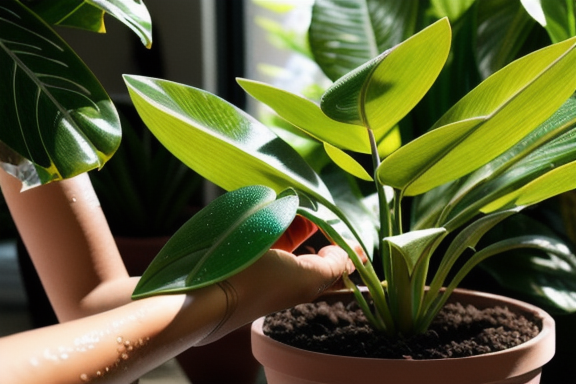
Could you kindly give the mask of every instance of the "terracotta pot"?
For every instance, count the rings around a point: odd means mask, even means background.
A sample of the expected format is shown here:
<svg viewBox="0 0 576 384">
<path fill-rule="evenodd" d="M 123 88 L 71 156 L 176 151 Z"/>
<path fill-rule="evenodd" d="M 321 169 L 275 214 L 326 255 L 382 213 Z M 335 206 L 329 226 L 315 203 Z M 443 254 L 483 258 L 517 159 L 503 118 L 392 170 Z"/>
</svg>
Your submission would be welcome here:
<svg viewBox="0 0 576 384">
<path fill-rule="evenodd" d="M 248 325 L 229 334 L 213 343 L 205 346 L 188 349 L 176 357 L 180 366 L 192 383 L 197 384 L 227 383 L 232 384 L 253 384 L 256 379 L 261 368 L 260 364 L 256 361 L 251 352 L 250 337 L 250 326 Z M 144 271 L 169 238 L 168 237 L 135 238 L 123 237 L 114 237 L 127 269 L 130 276 L 140 276 Z"/>
<path fill-rule="evenodd" d="M 520 301 L 501 296 L 458 289 L 452 295 L 451 300 L 474 305 L 480 309 L 497 305 L 506 305 L 512 311 L 523 313 L 533 313 L 542 318 L 543 328 L 539 335 L 524 344 L 503 351 L 476 356 L 461 358 L 429 360 L 374 359 L 339 356 L 301 350 L 276 341 L 261 333 L 264 318 L 259 319 L 252 324 L 252 348 L 254 356 L 264 367 L 268 384 L 356 383 L 435 384 L 458 384 L 487 383 L 494 384 L 503 383 L 512 384 L 527 383 L 534 384 L 539 383 L 542 367 L 553 357 L 555 348 L 555 329 L 554 321 L 549 314 L 537 307 Z M 344 295 L 342 301 L 350 301 L 350 295 Z"/>
</svg>

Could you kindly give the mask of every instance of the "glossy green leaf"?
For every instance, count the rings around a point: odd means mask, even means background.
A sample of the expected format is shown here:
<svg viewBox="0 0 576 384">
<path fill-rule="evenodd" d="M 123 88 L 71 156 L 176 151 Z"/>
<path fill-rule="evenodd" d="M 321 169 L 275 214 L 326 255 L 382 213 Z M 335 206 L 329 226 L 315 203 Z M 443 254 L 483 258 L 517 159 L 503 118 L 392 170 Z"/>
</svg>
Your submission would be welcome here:
<svg viewBox="0 0 576 384">
<path fill-rule="evenodd" d="M 532 218 L 527 215 L 516 215 L 495 230 L 490 232 L 490 242 L 500 241 L 505 238 L 521 235 L 528 235 L 541 239 L 542 243 L 549 243 L 556 251 L 555 253 L 547 252 L 540 249 L 520 249 L 483 261 L 479 266 L 497 280 L 500 285 L 517 294 L 520 298 L 537 304 L 552 312 L 562 313 L 576 312 L 576 258 L 568 243 L 554 232 L 550 222 Z"/>
<path fill-rule="evenodd" d="M 160 293 L 181 292 L 206 286 L 219 282 L 249 266 L 267 251 L 289 226 L 295 216 L 298 205 L 298 198 L 292 190 L 277 198 L 274 190 L 261 186 L 250 186 L 224 194 L 216 199 L 187 222 L 174 234 L 152 262 L 139 281 L 132 298 L 140 298 Z"/>
<path fill-rule="evenodd" d="M 447 233 L 445 229 L 441 227 L 439 228 L 433 228 L 417 231 L 412 231 L 399 235 L 385 238 L 384 240 L 394 248 L 400 250 L 407 266 L 409 275 L 412 275 L 418 263 L 422 262 L 422 256 L 425 255 L 438 244 L 438 241 L 442 239 Z"/>
<path fill-rule="evenodd" d="M 363 99 L 361 105 L 364 125 L 373 129 L 387 132 L 409 113 L 428 91 L 440 73 L 448 57 L 451 43 L 451 29 L 447 18 L 443 18 L 392 49 L 392 51 L 373 71 L 364 86 Z"/>
<path fill-rule="evenodd" d="M 348 74 L 336 81 L 324 94 L 321 101 L 321 109 L 331 118 L 340 121 L 364 126 L 373 130 L 386 132 L 396 125 L 418 102 L 430 88 L 443 67 L 449 52 L 451 33 L 448 19 L 442 19 Z"/>
<path fill-rule="evenodd" d="M 527 38 L 535 23 L 525 11 L 519 1 L 482 0 L 477 2 L 477 40 L 476 49 L 478 69 L 483 78 L 486 78 L 513 61 Z"/>
<path fill-rule="evenodd" d="M 480 208 L 506 194 L 519 188 L 554 168 L 576 160 L 576 99 L 570 98 L 545 122 L 514 146 L 495 159 L 466 176 L 452 183 L 448 186 L 439 187 L 428 192 L 418 199 L 415 216 L 420 219 L 415 224 L 416 228 L 420 228 L 424 225 L 441 225 L 450 228 L 457 227 L 478 214 Z"/>
<path fill-rule="evenodd" d="M 105 32 L 104 16 L 105 12 L 114 17 L 131 29 L 139 36 L 142 42 L 146 47 L 150 47 L 152 43 L 151 18 L 147 8 L 142 0 L 43 0 L 41 1 L 33 2 L 29 5 L 32 10 L 50 24 L 78 28 L 101 33 Z"/>
<path fill-rule="evenodd" d="M 49 24 L 54 25 L 73 27 L 95 32 L 101 33 L 105 32 L 104 19 L 105 12 L 84 0 L 45 0 L 28 3 L 27 6 Z"/>
<path fill-rule="evenodd" d="M 551 39 L 554 43 L 562 41 L 576 35 L 576 15 L 573 1 L 569 0 L 560 1 L 532 0 L 521 0 L 522 4 L 531 17 L 546 29 Z"/>
<path fill-rule="evenodd" d="M 141 0 L 86 0 L 91 4 L 103 10 L 117 19 L 128 27 L 139 36 L 143 45 L 150 47 L 152 43 L 152 28 L 151 17 L 143 1 Z"/>
<path fill-rule="evenodd" d="M 438 154 L 442 154 L 443 150 L 452 146 L 456 146 L 460 141 L 461 137 L 468 135 L 476 129 L 485 120 L 482 118 L 477 118 L 460 121 L 429 132 L 399 149 L 388 157 L 384 159 L 377 171 L 380 182 L 398 189 L 403 189 L 420 176 L 426 168 L 430 167 L 433 162 L 437 161 Z"/>
<path fill-rule="evenodd" d="M 451 22 L 455 21 L 459 18 L 474 4 L 476 0 L 462 0 L 458 1 L 446 0 L 431 0 L 432 10 L 436 17 L 440 18 L 444 17 L 448 17 Z"/>
<path fill-rule="evenodd" d="M 514 292 L 525 300 L 529 300 L 551 312 L 562 313 L 576 313 L 576 281 L 574 277 L 576 273 L 576 257 L 568 251 L 566 257 L 562 258 L 554 254 L 543 256 L 538 251 L 522 249 L 511 255 L 491 258 L 483 262 L 480 267 L 488 271 L 493 278 L 503 287 Z M 571 259 L 571 263 L 566 262 L 567 257 Z"/>
<path fill-rule="evenodd" d="M 69 177 L 100 167 L 109 159 L 120 143 L 121 131 L 118 115 L 111 101 L 95 77 L 67 45 L 44 23 L 18 2 L 11 0 L 0 3 L 0 69 L 0 88 L 5 91 L 0 100 L 1 119 L 4 129 L 0 130 L 0 140 L 33 163 L 42 183 Z"/>
<path fill-rule="evenodd" d="M 134 104 L 143 121 L 164 146 L 184 163 L 207 179 L 227 190 L 233 190 L 249 185 L 265 185 L 279 192 L 288 188 L 294 188 L 313 196 L 322 201 L 332 201 L 330 193 L 319 177 L 299 155 L 296 151 L 277 136 L 269 129 L 241 110 L 212 94 L 195 88 L 164 80 L 126 74 L 124 77 Z"/>
<path fill-rule="evenodd" d="M 483 82 L 453 107 L 435 124 L 434 128 L 440 127 L 406 145 L 383 161 L 378 171 L 378 176 L 381 182 L 403 190 L 406 195 L 417 195 L 468 173 L 488 162 L 508 149 L 550 117 L 568 98 L 576 88 L 576 52 L 573 47 L 576 40 L 572 39 L 542 49 L 515 61 Z M 435 142 L 435 137 L 445 140 L 442 144 L 426 150 L 425 143 Z M 478 122 L 465 129 L 454 129 L 460 125 L 468 126 L 468 122 Z M 428 158 L 428 163 L 422 163 L 422 157 Z M 443 133 L 444 129 L 454 132 Z"/>
<path fill-rule="evenodd" d="M 315 60 L 327 76 L 334 81 L 386 50 L 398 44 L 413 34 L 418 14 L 419 0 L 390 1 L 370 0 L 340 1 L 336 0 L 320 0 L 314 2 L 309 33 L 310 46 Z"/>
<path fill-rule="evenodd" d="M 576 188 L 576 161 L 557 168 L 543 175 L 527 184 L 521 188 L 500 198 L 493 202 L 485 206 L 480 210 L 483 212 L 491 212 L 508 205 L 520 206 L 531 205 L 562 193 Z"/>
<path fill-rule="evenodd" d="M 273 109 L 282 118 L 318 140 L 346 150 L 363 153 L 370 153 L 370 145 L 365 127 L 342 123 L 331 119 L 322 112 L 318 105 L 307 99 L 264 83 L 245 79 L 237 79 L 240 86 L 253 97 Z"/>
<path fill-rule="evenodd" d="M 324 143 L 324 148 L 331 159 L 341 168 L 350 174 L 363 180 L 368 181 L 372 181 L 373 179 L 363 167 L 353 158 L 349 155 L 343 151 L 329 144 Z"/>
</svg>

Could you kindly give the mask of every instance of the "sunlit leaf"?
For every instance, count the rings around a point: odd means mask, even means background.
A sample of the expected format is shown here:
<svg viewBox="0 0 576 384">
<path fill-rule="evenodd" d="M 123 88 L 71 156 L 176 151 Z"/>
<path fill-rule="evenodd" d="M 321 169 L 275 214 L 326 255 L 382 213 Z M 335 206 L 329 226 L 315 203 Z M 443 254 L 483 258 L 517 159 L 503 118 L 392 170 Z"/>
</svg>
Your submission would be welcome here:
<svg viewBox="0 0 576 384">
<path fill-rule="evenodd" d="M 246 92 L 275 111 L 278 115 L 316 139 L 340 148 L 362 153 L 370 153 L 370 146 L 368 140 L 368 135 L 365 128 L 360 126 L 342 123 L 331 119 L 325 115 L 317 104 L 302 97 L 264 83 L 238 78 L 238 82 Z"/>
<path fill-rule="evenodd" d="M 219 282 L 249 266 L 267 251 L 288 227 L 294 218 L 298 204 L 298 198 L 292 190 L 277 199 L 274 191 L 264 186 L 250 186 L 222 195 L 194 216 L 175 233 L 152 262 L 141 278 L 133 294 L 134 299 L 160 293 L 187 291 Z"/>
<path fill-rule="evenodd" d="M 291 187 L 303 191 L 323 201 L 332 201 L 330 193 L 319 177 L 298 154 L 295 150 L 251 116 L 220 98 L 203 90 L 164 80 L 126 74 L 124 77 L 134 104 L 143 121 L 164 146 L 184 163 L 202 176 L 223 188 L 230 191 L 249 185 L 265 185 L 279 192 Z"/>
<path fill-rule="evenodd" d="M 309 33 L 310 44 L 315 60 L 327 76 L 334 81 L 386 50 L 414 34 L 420 0 L 387 1 L 371 0 L 340 1 L 336 0 L 319 0 L 314 3 Z"/>
<path fill-rule="evenodd" d="M 0 130 L 0 140 L 34 164 L 41 183 L 73 176 L 101 166 L 109 159 L 119 145 L 121 133 L 118 115 L 111 101 L 95 77 L 74 53 L 51 29 L 17 1 L 10 0 L 0 3 L 0 88 L 5 91 L 0 99 L 0 110 L 3 129 Z"/>
<path fill-rule="evenodd" d="M 101 33 L 105 32 L 104 19 L 105 12 L 84 0 L 44 0 L 42 1 L 30 2 L 26 4 L 31 10 L 37 14 L 49 24 L 54 25 L 73 27 Z"/>
<path fill-rule="evenodd" d="M 565 1 L 527 0 L 521 0 L 521 3 L 530 16 L 546 29 L 553 43 L 562 41 L 576 35 L 576 16 L 574 6 L 574 2 L 569 0 Z"/>
<path fill-rule="evenodd" d="M 325 143 L 324 148 L 331 159 L 339 166 L 344 170 L 354 176 L 366 181 L 372 181 L 373 179 L 363 167 L 355 160 L 349 155 L 343 151 L 335 147 Z"/>
<path fill-rule="evenodd" d="M 447 58 L 450 46 L 451 30 L 447 19 L 442 19 L 396 46 L 385 52 L 336 81 L 325 93 L 321 101 L 321 109 L 332 119 L 348 123 L 361 125 L 376 131 L 386 132 L 396 125 L 420 100 L 429 89 L 440 72 Z"/>
<path fill-rule="evenodd" d="M 91 4 L 103 10 L 123 23 L 139 36 L 143 45 L 150 47 L 152 43 L 152 30 L 151 17 L 143 1 L 141 0 L 86 0 Z"/>
<path fill-rule="evenodd" d="M 402 189 L 408 195 L 417 195 L 468 173 L 491 160 L 512 146 L 551 116 L 568 98 L 576 88 L 576 52 L 573 47 L 576 40 L 573 39 L 547 47 L 526 56 L 512 63 L 483 82 L 453 107 L 435 124 L 434 128 L 440 127 L 404 146 L 383 161 L 378 171 L 378 176 L 383 183 Z M 425 143 L 435 143 L 435 137 L 443 139 L 443 143 L 427 149 Z M 455 132 L 443 134 L 444 129 Z M 454 129 L 463 123 L 462 129 Z M 427 163 L 422 162 L 423 158 L 429 159 Z M 474 121 L 478 124 L 468 125 Z"/>
<path fill-rule="evenodd" d="M 447 17 L 453 22 L 455 21 L 463 14 L 473 5 L 476 0 L 462 0 L 458 1 L 446 0 L 431 0 L 432 10 L 436 17 L 440 18 Z"/>
<path fill-rule="evenodd" d="M 478 69 L 483 78 L 486 78 L 514 60 L 535 23 L 531 19 L 518 1 L 483 0 L 477 2 L 477 18 L 478 22 L 476 51 L 478 63 Z"/>
<path fill-rule="evenodd" d="M 557 168 L 547 173 L 517 190 L 485 206 L 480 210 L 483 212 L 490 212 L 512 204 L 516 206 L 531 205 L 562 193 L 576 188 L 576 161 Z"/>
</svg>

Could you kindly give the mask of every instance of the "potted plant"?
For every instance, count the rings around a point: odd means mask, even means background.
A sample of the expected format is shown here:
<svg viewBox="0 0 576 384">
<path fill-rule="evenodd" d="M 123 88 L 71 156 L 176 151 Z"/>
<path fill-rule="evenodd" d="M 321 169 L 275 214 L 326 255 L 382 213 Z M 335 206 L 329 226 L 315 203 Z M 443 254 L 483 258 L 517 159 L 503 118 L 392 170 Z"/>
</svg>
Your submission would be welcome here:
<svg viewBox="0 0 576 384">
<path fill-rule="evenodd" d="M 430 18 L 448 16 L 453 27 L 451 57 L 433 86 L 423 99 L 399 124 L 399 128 L 388 140 L 392 149 L 398 144 L 400 135 L 403 142 L 423 133 L 457 100 L 484 79 L 517 57 L 573 35 L 574 23 L 570 16 L 575 14 L 566 2 L 535 3 L 516 1 L 501 2 L 473 1 L 455 3 L 441 2 L 428 3 L 408 1 L 399 3 L 365 0 L 345 4 L 330 0 L 318 0 L 312 5 L 307 39 L 270 21 L 260 23 L 273 38 L 273 44 L 294 52 L 281 73 L 273 77 L 273 84 L 281 88 L 296 89 L 307 98 L 317 100 L 309 90 L 319 88 L 324 82 L 305 83 L 312 78 L 318 79 L 317 73 L 325 74 L 335 81 L 361 63 L 370 59 L 370 52 L 386 50 L 399 42 L 403 35 L 409 34 L 430 22 Z M 574 321 L 576 282 L 576 256 L 557 257 L 537 249 L 522 249 L 504 253 L 501 257 L 486 259 L 464 279 L 460 286 L 502 294 L 535 304 L 549 311 L 556 323 L 556 340 L 557 352 L 548 365 L 544 382 L 568 382 L 574 380 L 574 370 L 569 369 L 573 357 L 574 333 L 571 326 Z M 573 221 L 572 211 L 574 191 L 569 191 L 520 213 L 498 225 L 480 243 L 487 244 L 509 237 L 524 235 L 542 235 L 553 238 L 568 249 L 574 250 Z M 269 126 L 276 126 L 277 119 L 270 119 L 270 111 L 262 107 L 257 117 Z M 294 66 L 294 56 L 305 65 Z M 310 6 L 299 5 L 297 13 Z M 357 44 L 349 44 L 352 35 Z M 306 62 L 307 58 L 315 59 L 312 63 Z M 271 75 L 263 67 L 264 74 Z"/>
<path fill-rule="evenodd" d="M 444 18 L 340 78 L 324 93 L 320 105 L 267 84 L 241 79 L 238 83 L 250 94 L 275 110 L 281 117 L 322 143 L 330 159 L 347 173 L 328 167 L 315 170 L 293 148 L 253 118 L 207 92 L 162 80 L 136 76 L 124 76 L 132 98 L 145 123 L 165 146 L 191 168 L 230 192 L 196 215 L 177 232 L 146 271 L 134 294 L 135 298 L 161 293 L 190 290 L 222 280 L 251 264 L 271 246 L 298 213 L 317 225 L 330 240 L 347 250 L 370 297 L 370 302 L 348 276 L 342 277 L 373 327 L 386 334 L 407 336 L 424 332 L 470 269 L 484 259 L 510 249 L 538 248 L 565 259 L 571 255 L 553 239 L 537 236 L 508 238 L 475 250 L 482 236 L 496 225 L 524 208 L 575 187 L 569 176 L 573 172 L 574 148 L 570 145 L 574 119 L 574 38 L 552 45 L 518 59 L 482 82 L 443 114 L 431 130 L 382 159 L 378 145 L 417 104 L 437 79 L 447 58 L 451 41 L 451 27 Z M 406 228 L 403 210 L 411 200 L 417 201 L 412 228 Z M 372 193 L 362 193 L 356 182 L 349 183 L 350 175 L 373 183 Z M 359 243 L 373 262 L 362 263 L 352 246 Z M 349 152 L 367 154 L 372 164 L 364 167 Z M 513 375 L 531 373 L 534 380 L 541 368 L 536 366 Z M 551 334 L 544 330 L 543 337 L 551 347 Z M 552 357 L 550 352 L 539 360 L 540 365 Z M 437 269 L 429 268 L 436 258 L 440 260 Z M 378 263 L 381 273 L 373 268 Z"/>
</svg>

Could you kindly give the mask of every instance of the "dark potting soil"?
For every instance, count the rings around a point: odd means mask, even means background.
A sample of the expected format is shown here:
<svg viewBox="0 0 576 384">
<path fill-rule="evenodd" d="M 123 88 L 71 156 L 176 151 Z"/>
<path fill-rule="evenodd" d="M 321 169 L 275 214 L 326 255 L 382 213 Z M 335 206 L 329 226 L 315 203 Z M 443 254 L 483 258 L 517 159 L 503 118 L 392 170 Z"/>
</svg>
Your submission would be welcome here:
<svg viewBox="0 0 576 384">
<path fill-rule="evenodd" d="M 281 342 L 303 349 L 319 352 L 348 356 L 382 358 L 431 359 L 469 356 L 502 350 L 518 345 L 536 336 L 540 332 L 541 322 L 537 319 L 530 319 L 514 313 L 503 307 L 497 307 L 480 310 L 471 305 L 465 306 L 458 303 L 446 305 L 426 333 L 408 338 L 389 338 L 377 332 L 370 326 L 362 312 L 354 302 L 346 306 L 340 302 L 329 306 L 325 301 L 314 304 L 304 304 L 267 316 L 264 323 L 264 333 Z"/>
</svg>

